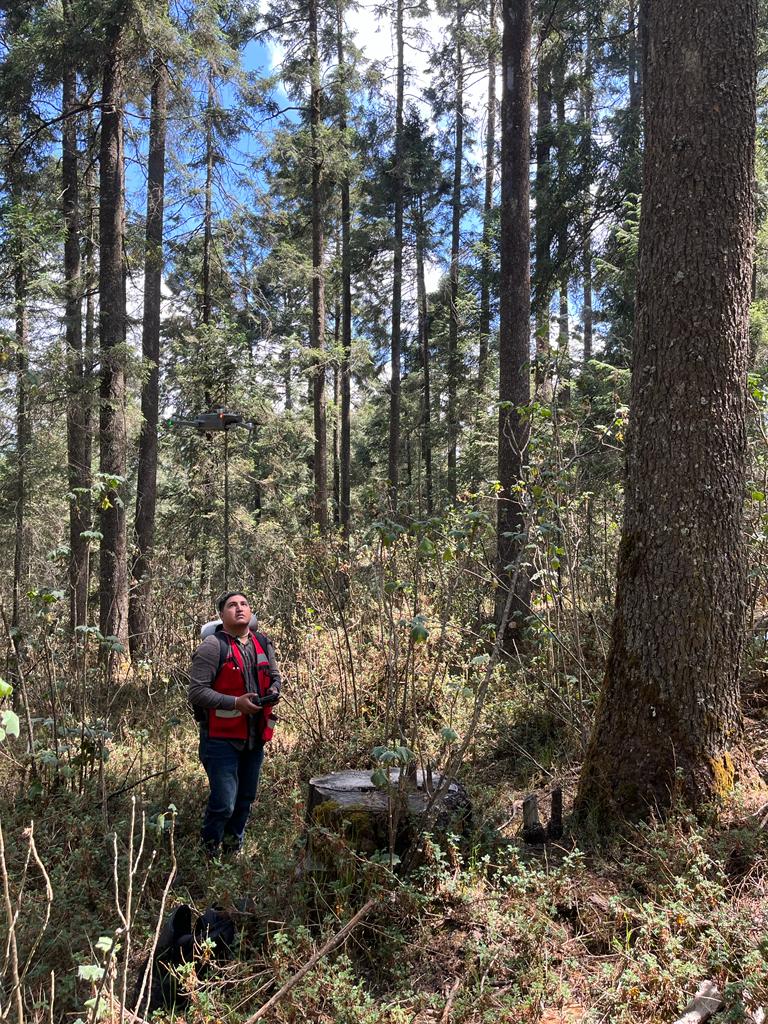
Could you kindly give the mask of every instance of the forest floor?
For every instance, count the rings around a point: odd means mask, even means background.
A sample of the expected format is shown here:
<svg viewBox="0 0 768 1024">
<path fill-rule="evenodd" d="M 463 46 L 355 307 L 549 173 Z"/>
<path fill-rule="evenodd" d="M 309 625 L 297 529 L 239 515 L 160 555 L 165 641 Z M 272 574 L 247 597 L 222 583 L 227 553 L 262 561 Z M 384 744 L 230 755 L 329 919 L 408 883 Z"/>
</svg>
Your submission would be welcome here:
<svg viewBox="0 0 768 1024">
<path fill-rule="evenodd" d="M 697 820 L 680 809 L 665 821 L 632 827 L 608 839 L 568 831 L 559 842 L 533 847 L 522 842 L 520 805 L 527 793 L 539 792 L 544 806 L 554 781 L 564 786 L 567 810 L 579 775 L 567 737 L 544 714 L 511 723 L 477 746 L 462 775 L 474 804 L 474 831 L 468 843 L 426 844 L 419 869 L 405 879 L 372 862 L 319 881 L 302 870 L 307 778 L 332 768 L 364 767 L 359 751 L 307 746 L 286 731 L 269 751 L 243 857 L 206 864 L 195 839 L 207 788 L 190 720 L 183 716 L 179 694 L 179 721 L 156 733 L 123 726 L 111 740 L 111 755 L 103 766 L 88 765 L 81 793 L 75 779 L 20 790 L 9 764 L 6 792 L 16 791 L 15 804 L 3 807 L 2 819 L 10 895 L 22 904 L 15 934 L 22 964 L 47 914 L 44 878 L 34 862 L 25 867 L 30 825 L 54 895 L 48 924 L 26 974 L 27 1021 L 92 1019 L 100 965 L 110 964 L 109 947 L 130 898 L 133 920 L 129 950 L 122 949 L 100 995 L 122 990 L 121 963 L 126 952 L 128 995 L 150 947 L 171 867 L 171 831 L 178 869 L 165 904 L 166 916 L 178 904 L 224 907 L 238 925 L 234 959 L 211 970 L 204 949 L 195 968 L 183 971 L 188 1005 L 169 1018 L 187 1024 L 246 1021 L 371 897 L 375 906 L 341 946 L 319 961 L 271 1010 L 268 1021 L 361 1024 L 480 1024 L 484 1022 L 663 1024 L 677 1020 L 702 979 L 711 979 L 724 995 L 725 1008 L 715 1021 L 749 1021 L 753 1010 L 768 1003 L 768 809 L 742 793 L 726 814 Z M 747 684 L 748 743 L 764 776 L 768 779 L 768 676 L 757 671 Z M 132 815 L 134 860 L 143 833 L 144 849 L 130 885 L 128 862 Z M 55 972 L 55 1012 L 50 1011 L 51 972 Z"/>
</svg>

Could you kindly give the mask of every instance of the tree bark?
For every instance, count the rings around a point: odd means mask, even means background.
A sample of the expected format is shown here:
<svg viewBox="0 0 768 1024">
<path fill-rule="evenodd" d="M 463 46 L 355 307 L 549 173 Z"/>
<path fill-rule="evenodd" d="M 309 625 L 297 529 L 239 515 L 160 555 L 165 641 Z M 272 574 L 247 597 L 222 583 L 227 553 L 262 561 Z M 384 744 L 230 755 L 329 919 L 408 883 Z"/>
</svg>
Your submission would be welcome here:
<svg viewBox="0 0 768 1024">
<path fill-rule="evenodd" d="M 77 104 L 77 66 L 72 60 L 65 60 L 62 72 L 62 199 L 64 232 L 65 331 L 68 361 L 67 441 L 68 451 L 68 482 L 70 493 L 69 537 L 70 541 L 69 572 L 70 629 L 87 623 L 89 541 L 82 535 L 90 526 L 90 446 L 87 439 L 89 424 L 88 382 L 85 375 L 82 324 L 83 283 L 81 278 L 78 153 L 77 134 L 78 121 L 73 112 Z M 70 0 L 63 0 L 63 21 L 68 38 L 72 33 Z"/>
<path fill-rule="evenodd" d="M 123 161 L 123 82 L 122 25 L 118 24 L 110 33 L 103 70 L 102 119 L 100 151 L 99 246 L 99 331 L 101 370 L 100 379 L 100 470 L 108 478 L 120 478 L 106 497 L 101 512 L 100 583 L 100 630 L 104 636 L 111 635 L 127 642 L 127 613 L 128 607 L 126 523 L 125 507 L 126 443 L 125 403 L 126 395 L 126 316 L 123 265 L 124 228 Z"/>
<path fill-rule="evenodd" d="M 310 126 L 311 131 L 312 165 L 312 344 L 315 351 L 312 379 L 312 394 L 314 433 L 314 520 L 321 533 L 326 533 L 328 525 L 327 439 L 324 354 L 325 350 L 325 283 L 323 261 L 322 184 L 322 167 L 323 159 L 320 142 L 321 116 L 321 83 L 318 35 L 317 0 L 309 0 L 310 74 L 311 95 Z"/>
<path fill-rule="evenodd" d="M 162 54 L 156 52 L 153 62 L 153 78 L 151 100 L 145 245 L 144 298 L 142 333 L 142 355 L 147 375 L 142 388 L 141 404 L 143 421 L 140 437 L 135 519 L 136 555 L 132 569 L 133 584 L 129 605 L 129 632 L 132 658 L 146 654 L 151 617 L 151 595 L 157 495 L 157 433 L 159 414 L 159 382 L 164 200 L 166 125 L 167 121 L 168 69 Z"/>
<path fill-rule="evenodd" d="M 502 158 L 501 167 L 500 335 L 499 436 L 498 474 L 501 487 L 498 504 L 497 535 L 497 575 L 499 579 L 496 600 L 497 623 L 501 622 L 508 592 L 515 574 L 510 568 L 517 560 L 524 544 L 524 507 L 515 489 L 522 476 L 529 433 L 528 417 L 518 411 L 530 403 L 530 188 L 529 184 L 531 0 L 503 0 L 503 81 L 501 123 Z M 527 610 L 529 586 L 525 572 L 517 573 L 517 584 L 511 607 L 511 627 Z"/>
<path fill-rule="evenodd" d="M 583 135 L 582 139 L 584 188 L 584 208 L 582 214 L 582 282 L 583 362 L 585 366 L 592 357 L 593 337 L 592 246 L 591 232 L 592 214 L 591 188 L 593 169 L 592 148 L 593 144 L 592 131 L 593 107 L 594 98 L 593 89 L 593 67 L 591 33 L 587 26 L 585 42 L 584 82 L 582 88 L 582 109 Z"/>
<path fill-rule="evenodd" d="M 537 76 L 537 125 L 535 146 L 536 166 L 534 192 L 536 201 L 535 224 L 535 265 L 536 283 L 535 306 L 536 386 L 541 387 L 549 373 L 550 347 L 551 245 L 551 228 L 549 215 L 551 184 L 551 111 L 552 101 L 550 77 L 551 73 L 549 58 L 546 52 L 547 38 L 543 31 L 539 36 L 539 56 Z"/>
<path fill-rule="evenodd" d="M 496 19 L 496 0 L 489 0 L 488 80 L 485 167 L 485 182 L 483 206 L 483 228 L 481 270 L 480 311 L 480 325 L 478 380 L 480 389 L 484 386 L 486 374 L 491 326 L 491 307 L 490 294 L 491 290 L 493 189 L 495 173 L 496 81 L 497 64 L 496 59 L 497 38 Z"/>
<path fill-rule="evenodd" d="M 753 173 L 755 133 L 756 0 L 713 0 L 702 17 L 691 20 L 679 1 L 645 0 L 649 44 L 645 76 L 646 145 L 624 522 L 619 554 L 616 603 L 605 679 L 580 784 L 579 805 L 583 810 L 637 817 L 668 808 L 678 795 L 692 807 L 728 796 L 743 757 L 738 677 L 744 632 L 745 558 L 741 533 L 746 461 L 746 374 L 749 348 L 747 327 L 754 224 Z"/>
<path fill-rule="evenodd" d="M 404 58 L 403 23 L 404 13 L 404 0 L 397 0 L 396 11 L 396 36 L 397 58 L 394 172 L 394 238 L 391 345 L 390 410 L 388 460 L 388 483 L 390 508 L 393 514 L 397 513 L 399 484 L 401 377 L 401 326 L 402 304 L 403 240 L 403 158 Z"/>
<path fill-rule="evenodd" d="M 351 530 L 351 376 L 352 312 L 351 289 L 351 218 L 350 185 L 348 167 L 346 162 L 341 182 L 341 355 L 340 378 L 341 406 L 339 466 L 340 479 L 339 510 L 343 541 L 348 544 Z M 337 7 L 338 58 L 341 90 L 339 124 L 346 159 L 347 133 L 347 96 L 346 67 L 343 42 L 343 19 L 342 4 L 339 0 Z"/>
<path fill-rule="evenodd" d="M 464 120 L 463 13 L 462 1 L 458 0 L 456 7 L 455 72 L 456 78 L 455 105 L 455 137 L 453 183 L 451 205 L 452 216 L 450 274 L 450 307 L 448 353 L 447 396 L 448 455 L 447 462 L 447 485 L 449 496 L 455 500 L 457 492 L 457 452 L 459 425 L 458 398 L 458 387 L 460 364 L 458 343 L 459 331 L 459 312 L 458 308 L 460 263 L 460 233 L 461 221 Z"/>
<path fill-rule="evenodd" d="M 569 378 L 569 348 L 570 336 L 568 290 L 569 284 L 568 221 L 565 200 L 567 194 L 568 154 L 568 127 L 565 111 L 565 102 L 566 56 L 562 46 L 558 59 L 555 85 L 556 91 L 555 103 L 557 123 L 557 161 L 558 191 L 561 198 L 561 207 L 558 220 L 557 247 L 559 291 L 558 346 L 558 375 L 561 380 Z M 569 393 L 566 389 L 562 396 L 567 400 Z"/>
<path fill-rule="evenodd" d="M 204 199 L 204 229 L 202 275 L 201 318 L 203 325 L 209 325 L 211 316 L 211 261 L 212 239 L 212 195 L 214 156 L 213 123 L 213 113 L 215 98 L 213 71 L 209 65 L 207 83 L 206 138 L 206 173 Z"/>
</svg>

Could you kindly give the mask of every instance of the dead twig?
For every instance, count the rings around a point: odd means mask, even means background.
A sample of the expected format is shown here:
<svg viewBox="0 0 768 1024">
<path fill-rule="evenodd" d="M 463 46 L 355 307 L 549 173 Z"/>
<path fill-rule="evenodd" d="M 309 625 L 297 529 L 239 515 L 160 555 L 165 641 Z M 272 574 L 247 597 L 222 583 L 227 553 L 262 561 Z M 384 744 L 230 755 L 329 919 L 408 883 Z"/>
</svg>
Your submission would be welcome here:
<svg viewBox="0 0 768 1024">
<path fill-rule="evenodd" d="M 335 934 L 256 1012 L 245 1020 L 242 1024 L 254 1024 L 265 1017 L 279 1001 L 283 999 L 315 966 L 322 959 L 346 939 L 349 935 L 378 902 L 377 898 L 372 898 Z"/>
</svg>

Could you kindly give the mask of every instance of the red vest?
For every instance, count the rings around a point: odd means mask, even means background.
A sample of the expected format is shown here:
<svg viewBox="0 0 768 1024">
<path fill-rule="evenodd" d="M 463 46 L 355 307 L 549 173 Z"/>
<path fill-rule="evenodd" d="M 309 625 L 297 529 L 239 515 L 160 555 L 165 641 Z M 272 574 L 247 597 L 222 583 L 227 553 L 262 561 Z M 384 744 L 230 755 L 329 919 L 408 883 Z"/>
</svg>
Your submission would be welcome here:
<svg viewBox="0 0 768 1024">
<path fill-rule="evenodd" d="M 247 692 L 244 661 L 238 643 L 221 631 L 228 644 L 228 655 L 222 663 L 212 684 L 213 689 L 217 692 L 237 697 Z M 208 733 L 211 738 L 234 740 L 248 740 L 248 717 L 237 710 L 208 709 Z M 271 678 L 268 657 L 256 636 L 250 631 L 249 638 L 255 647 L 258 695 L 263 696 L 271 684 Z M 267 706 L 256 717 L 256 733 L 264 743 L 272 738 L 276 718 L 272 706 Z"/>
</svg>

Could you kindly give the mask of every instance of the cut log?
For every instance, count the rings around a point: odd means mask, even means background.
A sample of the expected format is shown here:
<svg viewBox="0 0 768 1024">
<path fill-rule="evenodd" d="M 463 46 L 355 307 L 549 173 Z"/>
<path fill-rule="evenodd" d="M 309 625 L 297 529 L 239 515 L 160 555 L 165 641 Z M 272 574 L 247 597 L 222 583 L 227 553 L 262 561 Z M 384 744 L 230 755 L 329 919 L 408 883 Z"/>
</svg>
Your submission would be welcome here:
<svg viewBox="0 0 768 1024">
<path fill-rule="evenodd" d="M 313 869 L 329 867 L 337 856 L 340 843 L 359 854 L 368 855 L 390 849 L 390 836 L 394 840 L 393 849 L 398 856 L 402 855 L 422 829 L 425 813 L 432 795 L 442 784 L 442 775 L 431 771 L 431 780 L 419 769 L 413 778 L 401 777 L 398 769 L 391 769 L 388 788 L 373 784 L 371 771 L 348 770 L 310 779 L 306 817 L 309 835 L 307 844 L 308 866 Z M 451 780 L 436 800 L 429 817 L 428 832 L 438 837 L 451 833 L 466 835 L 471 828 L 471 807 L 465 788 L 455 780 Z"/>
<path fill-rule="evenodd" d="M 703 1024 L 716 1014 L 724 1005 L 722 996 L 716 985 L 710 979 L 701 982 L 695 996 L 682 1015 L 674 1024 Z"/>
</svg>

